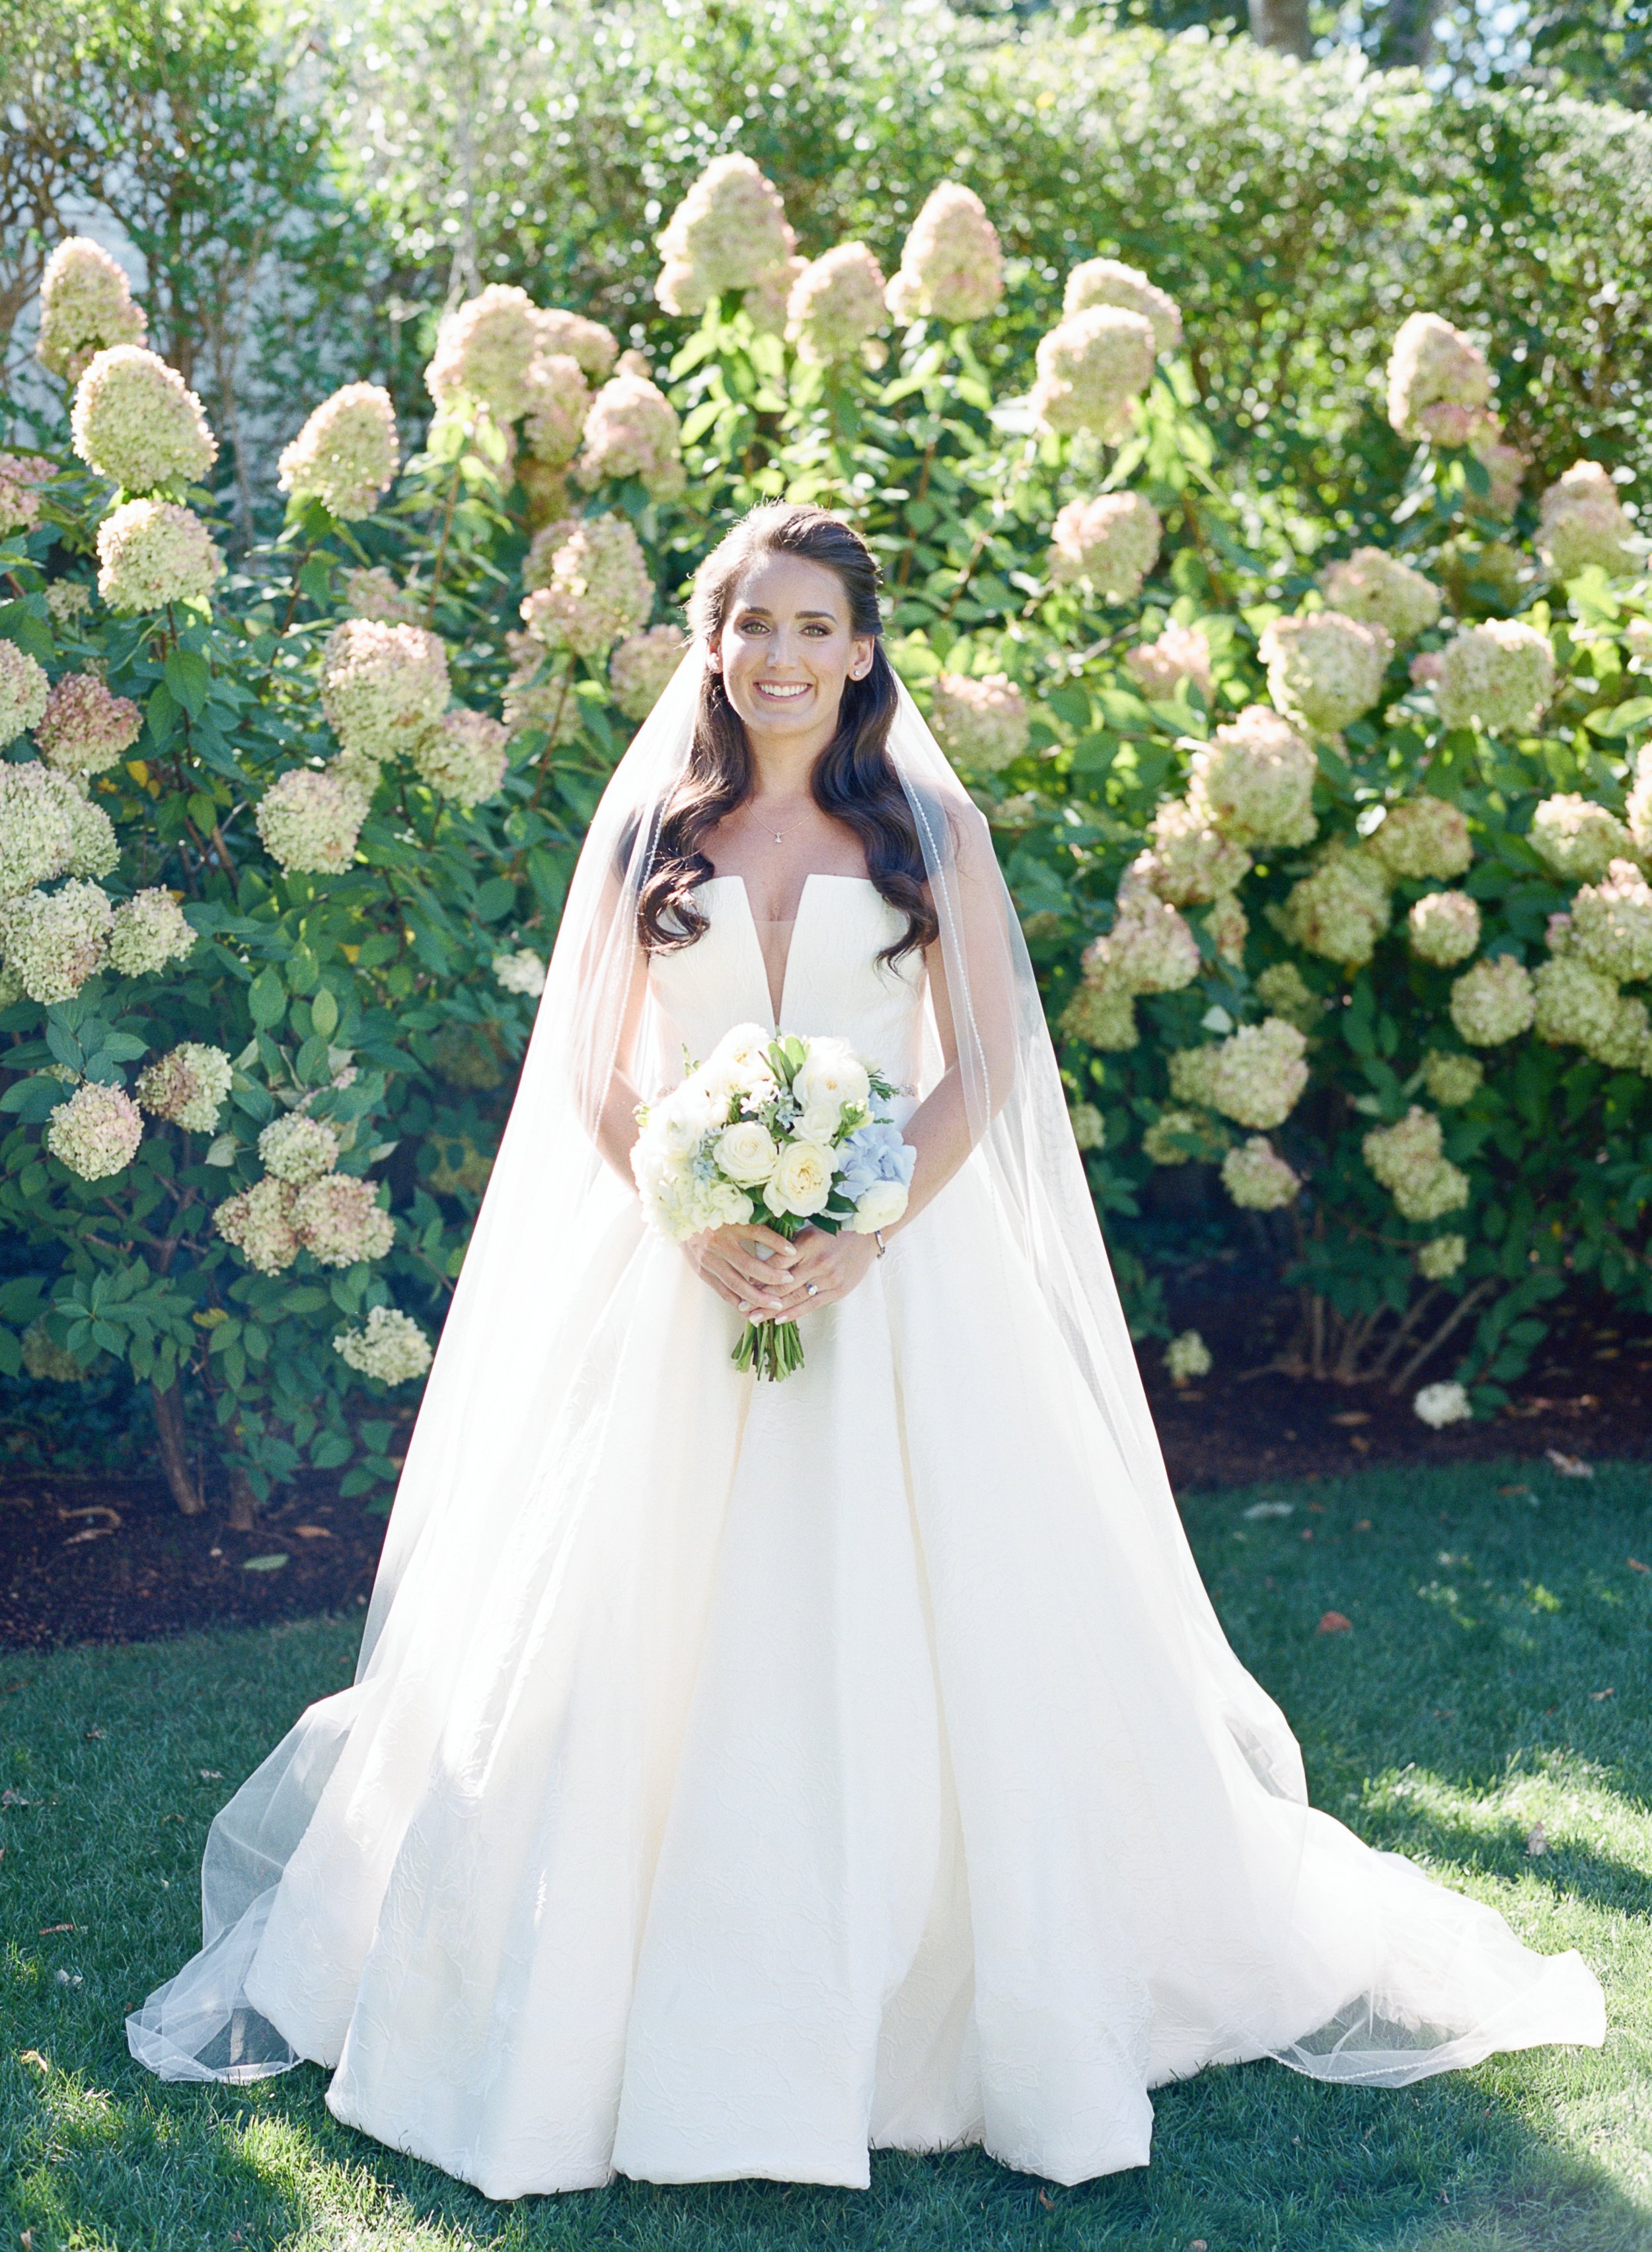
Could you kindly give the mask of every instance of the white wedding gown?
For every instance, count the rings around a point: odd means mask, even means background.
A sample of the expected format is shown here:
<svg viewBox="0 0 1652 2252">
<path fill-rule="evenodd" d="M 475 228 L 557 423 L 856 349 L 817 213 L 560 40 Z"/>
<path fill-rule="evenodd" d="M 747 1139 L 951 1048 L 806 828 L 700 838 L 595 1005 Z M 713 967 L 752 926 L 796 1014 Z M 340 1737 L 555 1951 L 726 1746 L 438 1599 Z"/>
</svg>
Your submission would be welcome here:
<svg viewBox="0 0 1652 2252">
<path fill-rule="evenodd" d="M 973 1157 L 843 1303 L 805 1322 L 806 1369 L 761 1386 L 729 1366 L 738 1318 L 641 1220 L 634 1196 L 607 1172 L 585 1220 L 571 1312 L 544 1338 L 512 1344 L 543 1396 L 525 1505 L 481 1552 L 462 1508 L 436 1521 L 411 1553 L 367 1678 L 312 1709 L 219 1818 L 225 1850 L 255 1866 L 239 1917 L 130 2023 L 134 2052 L 169 2076 L 253 2077 L 305 2057 L 335 2068 L 327 2099 L 337 2116 L 500 2198 L 601 2184 L 617 2172 L 662 2184 L 752 2176 L 864 2186 L 872 2145 L 930 2151 L 979 2141 L 1007 2165 L 1070 2183 L 1149 2159 L 1152 2087 L 1215 2061 L 1274 2055 L 1320 2076 L 1398 2082 L 1523 2045 L 1603 2040 L 1601 1991 L 1579 1957 L 1531 1954 L 1495 1915 L 1302 1804 L 1300 1776 L 1264 1773 L 1160 1594 L 1168 1566 L 1128 1498 L 1121 1456 Z M 899 1082 L 916 1082 L 926 1022 L 921 973 L 880 969 L 875 956 L 905 926 L 866 879 L 811 876 L 797 912 L 780 1018 L 788 1031 L 843 1035 Z M 732 1024 L 770 1016 L 766 970 L 743 884 L 708 885 L 709 933 L 649 972 L 673 1041 L 702 1057 Z M 444 1608 L 481 1624 L 456 1645 L 439 1630 Z"/>
</svg>

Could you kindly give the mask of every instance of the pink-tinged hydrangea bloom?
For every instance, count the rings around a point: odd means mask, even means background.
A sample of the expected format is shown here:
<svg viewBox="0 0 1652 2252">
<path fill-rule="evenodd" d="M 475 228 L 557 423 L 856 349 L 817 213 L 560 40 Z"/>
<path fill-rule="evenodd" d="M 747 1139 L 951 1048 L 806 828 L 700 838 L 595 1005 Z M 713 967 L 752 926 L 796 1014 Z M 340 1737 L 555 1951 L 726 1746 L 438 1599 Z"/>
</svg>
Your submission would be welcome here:
<svg viewBox="0 0 1652 2252">
<path fill-rule="evenodd" d="M 298 1192 L 288 1183 L 271 1176 L 219 1205 L 213 1215 L 216 1231 L 238 1251 L 248 1264 L 265 1274 L 277 1274 L 293 1266 L 302 1245 L 293 1226 L 293 1210 Z"/>
<path fill-rule="evenodd" d="M 9 743 L 26 730 L 37 727 L 49 709 L 50 685 L 46 674 L 34 658 L 12 642 L 0 638 L 0 744 Z"/>
<path fill-rule="evenodd" d="M 1156 351 L 1163 356 L 1176 350 L 1182 341 L 1183 325 L 1179 307 L 1168 294 L 1151 282 L 1143 272 L 1118 261 L 1099 258 L 1082 262 L 1069 273 L 1064 291 L 1063 315 L 1069 317 L 1099 304 L 1117 307 L 1143 315 L 1153 327 Z"/>
<path fill-rule="evenodd" d="M 1330 609 L 1350 618 L 1384 628 L 1396 643 L 1406 642 L 1437 622 L 1443 601 L 1440 589 L 1419 572 L 1379 548 L 1367 546 L 1356 550 L 1351 556 L 1331 563 L 1321 573 L 1319 584 Z"/>
<path fill-rule="evenodd" d="M 1573 898 L 1571 913 L 1572 944 L 1577 953 L 1601 974 L 1619 981 L 1635 981 L 1652 977 L 1652 888 L 1637 865 L 1628 859 L 1614 859 L 1602 883 L 1582 887 Z"/>
<path fill-rule="evenodd" d="M 1317 765 L 1314 749 L 1284 719 L 1264 705 L 1245 708 L 1233 721 L 1217 729 L 1211 742 L 1194 754 L 1190 768 L 1190 798 L 1209 823 L 1235 843 L 1252 848 L 1301 845 L 1312 840 L 1317 828 L 1310 801 Z"/>
<path fill-rule="evenodd" d="M 44 713 L 35 726 L 36 740 L 45 764 L 66 772 L 98 772 L 114 765 L 136 740 L 142 727 L 142 713 L 134 701 L 113 695 L 99 675 L 89 673 L 65 674 L 51 688 Z"/>
<path fill-rule="evenodd" d="M 1234 892 L 1218 893 L 1205 909 L 1204 924 L 1218 957 L 1238 968 L 1243 965 L 1250 926 L 1248 916 Z"/>
<path fill-rule="evenodd" d="M 466 810 L 495 796 L 502 786 L 507 768 L 510 731 L 500 721 L 481 712 L 455 707 L 446 713 L 439 726 L 420 740 L 412 755 L 421 778 L 434 789 Z"/>
<path fill-rule="evenodd" d="M 1392 426 L 1402 438 L 1450 446 L 1466 445 L 1483 422 L 1492 393 L 1492 375 L 1485 356 L 1462 333 L 1436 314 L 1415 312 L 1406 320 L 1395 337 L 1388 366 L 1388 414 Z"/>
<path fill-rule="evenodd" d="M 340 623 L 330 636 L 323 654 L 320 690 L 322 709 L 345 750 L 380 762 L 408 749 L 434 726 L 448 705 L 450 691 L 446 651 L 438 636 L 420 627 L 353 617 Z"/>
<path fill-rule="evenodd" d="M 1120 601 L 1135 599 L 1157 557 L 1163 526 L 1156 509 L 1141 494 L 1117 491 L 1066 504 L 1055 518 L 1047 566 L 1056 583 L 1083 581 L 1102 600 Z"/>
<path fill-rule="evenodd" d="M 431 1345 L 419 1324 L 405 1313 L 381 1304 L 370 1309 L 363 1329 L 341 1332 L 333 1340 L 334 1349 L 351 1368 L 390 1387 L 414 1380 L 428 1370 L 433 1356 Z"/>
<path fill-rule="evenodd" d="M 187 508 L 175 503 L 144 498 L 128 501 L 102 520 L 97 533 L 100 596 L 112 609 L 121 613 L 156 611 L 172 604 L 205 605 L 224 569 L 223 560 L 205 524 Z"/>
<path fill-rule="evenodd" d="M 544 959 L 531 949 L 526 948 L 494 957 L 491 966 L 495 979 L 503 990 L 525 997 L 537 998 L 543 993 L 546 980 L 546 966 Z"/>
<path fill-rule="evenodd" d="M 684 488 L 685 477 L 680 460 L 681 435 L 677 415 L 664 394 L 648 379 L 621 372 L 605 385 L 593 400 L 584 428 L 584 445 L 575 475 L 585 486 L 593 487 L 606 478 L 638 478 L 654 498 L 676 498 Z"/>
<path fill-rule="evenodd" d="M 227 1052 L 213 1045 L 184 1041 L 143 1068 L 135 1083 L 136 1098 L 143 1109 L 190 1131 L 213 1133 L 233 1081 L 233 1066 Z"/>
<path fill-rule="evenodd" d="M 426 386 L 439 407 L 449 407 L 462 397 L 480 404 L 501 424 L 510 424 L 525 412 L 529 405 L 528 370 L 541 344 L 540 314 L 525 292 L 516 286 L 492 284 L 443 317 L 439 328 L 435 353 L 425 371 Z"/>
<path fill-rule="evenodd" d="M 1003 260 L 999 238 L 978 195 L 958 183 L 942 183 L 929 195 L 905 241 L 900 265 L 885 292 L 889 311 L 901 323 L 932 316 L 948 326 L 981 319 L 998 304 L 1003 290 Z"/>
<path fill-rule="evenodd" d="M 1529 840 L 1550 870 L 1566 881 L 1581 882 L 1602 879 L 1614 861 L 1632 856 L 1636 843 L 1629 827 L 1609 810 L 1575 793 L 1560 793 L 1541 802 L 1534 810 Z"/>
<path fill-rule="evenodd" d="M 135 1154 L 142 1135 L 142 1121 L 137 1105 L 122 1088 L 84 1081 L 67 1102 L 52 1112 L 44 1136 L 46 1149 L 71 1171 L 88 1182 L 108 1178 L 124 1170 Z"/>
<path fill-rule="evenodd" d="M 639 722 L 647 718 L 688 651 L 688 641 L 677 627 L 663 623 L 619 642 L 609 661 L 609 680 L 618 708 L 626 718 Z"/>
<path fill-rule="evenodd" d="M 1443 651 L 1434 693 L 1441 720 L 1448 729 L 1466 726 L 1476 720 L 1489 733 L 1531 733 L 1554 691 L 1556 662 L 1547 635 L 1515 620 L 1496 620 L 1461 629 Z"/>
<path fill-rule="evenodd" d="M 62 578 L 51 581 L 45 589 L 45 596 L 49 611 L 59 629 L 66 627 L 88 608 L 92 600 L 92 588 L 83 580 Z"/>
<path fill-rule="evenodd" d="M 39 487 L 50 482 L 56 473 L 52 463 L 38 456 L 24 456 L 0 451 L 0 536 L 31 528 L 38 519 L 41 503 Z"/>
<path fill-rule="evenodd" d="M 1208 701 L 1212 689 L 1211 650 L 1206 636 L 1200 629 L 1167 623 L 1156 643 L 1138 644 L 1126 654 L 1126 665 L 1144 695 L 1150 700 L 1170 700 L 1183 679 L 1196 685 Z"/>
<path fill-rule="evenodd" d="M 279 1116 L 262 1129 L 258 1138 L 258 1155 L 269 1174 L 296 1186 L 335 1170 L 340 1152 L 339 1136 L 330 1125 L 296 1110 Z"/>
<path fill-rule="evenodd" d="M 1082 956 L 1083 975 L 1088 983 L 1134 995 L 1178 990 L 1190 984 L 1198 973 L 1200 959 L 1196 938 L 1183 915 L 1167 902 L 1144 891 L 1131 893 L 1121 904 L 1112 931 L 1090 942 Z"/>
<path fill-rule="evenodd" d="M 1422 960 L 1440 967 L 1451 967 L 1469 958 L 1480 944 L 1481 916 L 1477 903 L 1466 893 L 1455 890 L 1430 893 L 1413 904 L 1407 917 L 1407 934 L 1413 951 Z"/>
<path fill-rule="evenodd" d="M 1116 306 L 1097 305 L 1065 319 L 1041 339 L 1036 354 L 1037 377 L 1031 400 L 1033 411 L 1048 428 L 1061 433 L 1089 431 L 1110 444 L 1120 441 L 1133 424 L 1136 402 L 1152 380 L 1156 355 L 1153 327 L 1146 316 Z"/>
<path fill-rule="evenodd" d="M 7 971 L 27 997 L 44 1006 L 67 1001 L 106 963 L 112 915 L 109 900 L 95 883 L 71 880 L 52 894 L 37 890 L 0 902 L 0 945 Z"/>
<path fill-rule="evenodd" d="M 580 364 L 569 353 L 540 353 L 531 362 L 527 377 L 528 404 L 524 430 L 529 451 L 536 461 L 554 469 L 564 469 L 577 454 L 591 409 L 592 394 Z"/>
<path fill-rule="evenodd" d="M 545 524 L 532 537 L 522 567 L 522 581 L 524 592 L 529 594 L 550 584 L 556 554 L 578 528 L 581 518 L 565 515 Z"/>
<path fill-rule="evenodd" d="M 417 601 L 399 586 L 385 566 L 351 568 L 341 574 L 340 585 L 347 614 L 351 617 L 385 623 L 419 625 L 424 614 Z"/>
<path fill-rule="evenodd" d="M 788 302 L 787 335 L 805 363 L 826 366 L 858 358 L 865 344 L 885 324 L 885 280 L 875 255 L 864 242 L 841 243 L 804 268 L 794 283 Z"/>
<path fill-rule="evenodd" d="M 1059 1018 L 1059 1028 L 1064 1033 L 1104 1053 L 1124 1053 L 1138 1046 L 1140 1036 L 1135 1012 L 1135 996 L 1116 988 L 1085 982 L 1078 987 Z"/>
<path fill-rule="evenodd" d="M 617 340 L 606 327 L 588 318 L 561 308 L 536 310 L 533 322 L 538 353 L 546 356 L 566 356 L 573 358 L 590 381 L 601 382 L 613 371 L 618 349 Z"/>
<path fill-rule="evenodd" d="M 330 1172 L 297 1189 L 292 1209 L 292 1227 L 301 1243 L 322 1266 L 340 1268 L 385 1256 L 394 1241 L 394 1223 L 390 1214 L 377 1205 L 375 1184 L 369 1179 Z"/>
<path fill-rule="evenodd" d="M 779 192 L 750 156 L 732 153 L 714 159 L 697 179 L 673 213 L 657 243 L 664 265 L 656 285 L 656 296 L 667 312 L 692 316 L 727 291 L 750 289 L 792 260 L 796 242 Z"/>
<path fill-rule="evenodd" d="M 57 246 L 47 261 L 40 287 L 37 357 L 49 372 L 69 383 L 76 382 L 98 351 L 120 345 L 142 344 L 147 331 L 146 316 L 132 299 L 128 277 L 114 259 L 90 238 L 71 237 Z"/>
<path fill-rule="evenodd" d="M 1431 1099 L 1442 1108 L 1461 1107 L 1472 1100 L 1484 1081 L 1484 1067 L 1478 1059 L 1457 1052 L 1430 1051 L 1425 1057 L 1422 1069 L 1425 1084 Z"/>
<path fill-rule="evenodd" d="M 1593 565 L 1610 573 L 1622 573 L 1636 568 L 1635 560 L 1625 543 L 1634 536 L 1636 528 L 1623 509 L 1614 481 L 1600 464 L 1579 460 L 1543 493 L 1536 545 L 1554 578 L 1566 581 Z"/>
<path fill-rule="evenodd" d="M 78 831 L 74 809 L 80 801 L 71 781 L 35 761 L 0 763 L 0 900 L 26 891 L 66 872 L 73 856 Z"/>
<path fill-rule="evenodd" d="M 1393 643 L 1385 628 L 1324 609 L 1298 617 L 1276 619 L 1262 634 L 1257 654 L 1267 670 L 1270 695 L 1283 714 L 1314 735 L 1330 738 L 1370 710 L 1379 699 Z"/>
<path fill-rule="evenodd" d="M 1168 800 L 1158 807 L 1150 827 L 1151 846 L 1134 865 L 1134 870 L 1156 896 L 1179 907 L 1205 903 L 1232 893 L 1252 867 L 1251 855 L 1209 824 L 1200 809 L 1183 800 Z"/>
<path fill-rule="evenodd" d="M 1385 818 L 1368 840 L 1371 848 L 1395 876 L 1413 879 L 1449 879 L 1464 872 L 1471 864 L 1474 852 L 1465 817 L 1457 806 L 1427 794 L 1389 806 Z"/>
<path fill-rule="evenodd" d="M 1501 1046 L 1525 1032 L 1532 1025 L 1536 1006 L 1531 976 L 1516 957 L 1502 953 L 1477 963 L 1452 985 L 1449 1005 L 1453 1023 L 1461 1037 L 1471 1046 Z"/>
<path fill-rule="evenodd" d="M 296 437 L 279 456 L 280 489 L 299 502 L 317 501 L 337 518 L 353 521 L 371 514 L 395 479 L 400 456 L 393 407 L 388 392 L 378 386 L 357 382 L 341 388 L 313 412 Z"/>
<path fill-rule="evenodd" d="M 628 521 L 612 513 L 580 520 L 552 556 L 546 584 L 524 597 L 520 612 L 530 636 L 548 647 L 563 647 L 588 658 L 604 657 L 616 641 L 642 628 L 653 606 L 654 588 L 642 553 Z"/>
<path fill-rule="evenodd" d="M 260 839 L 274 861 L 287 872 L 340 873 L 351 866 L 369 801 L 363 789 L 351 780 L 325 770 L 295 768 L 282 775 L 258 803 L 255 818 Z"/>
<path fill-rule="evenodd" d="M 1484 496 L 1469 493 L 1469 504 L 1482 515 L 1505 518 L 1513 515 L 1530 462 L 1527 456 L 1503 439 L 1498 417 L 1488 414 L 1469 438 L 1469 450 L 1487 473 L 1490 489 Z"/>
<path fill-rule="evenodd" d="M 1388 871 L 1367 848 L 1329 845 L 1313 872 L 1293 886 L 1283 907 L 1289 936 L 1307 950 L 1350 970 L 1369 962 L 1391 918 Z"/>
<path fill-rule="evenodd" d="M 938 741 L 954 762 L 965 769 L 996 771 L 1011 764 L 1027 747 L 1031 718 L 1020 687 L 1002 673 L 976 678 L 944 672 L 935 679 L 932 691 L 931 725 Z"/>
<path fill-rule="evenodd" d="M 1381 1185 L 1388 1191 L 1403 1218 L 1424 1225 L 1464 1206 L 1468 1200 L 1469 1185 L 1466 1176 L 1443 1156 L 1442 1132 L 1439 1118 L 1414 1105 L 1405 1118 L 1388 1127 L 1373 1129 L 1364 1136 L 1362 1146 L 1366 1164 Z"/>
<path fill-rule="evenodd" d="M 1278 1155 L 1265 1136 L 1254 1136 L 1229 1151 L 1222 1163 L 1222 1182 L 1234 1204 L 1242 1208 L 1265 1211 L 1283 1208 L 1294 1201 L 1301 1190 L 1301 1179 L 1288 1162 Z"/>
<path fill-rule="evenodd" d="M 73 399 L 70 427 L 74 450 L 95 472 L 131 493 L 142 494 L 198 481 L 215 461 L 219 450 L 198 400 L 177 372 L 154 353 L 135 345 L 122 345 L 98 353 L 80 377 Z"/>
<path fill-rule="evenodd" d="M 162 886 L 141 889 L 115 910 L 109 944 L 110 966 L 123 976 L 156 973 L 188 956 L 196 943 L 196 935 L 173 893 Z"/>
<path fill-rule="evenodd" d="M 582 699 L 575 693 L 565 659 L 547 670 L 545 647 L 530 634 L 508 632 L 504 641 L 513 665 L 502 700 L 502 720 L 511 737 L 531 729 L 546 729 L 551 747 L 574 741 L 581 730 Z"/>
</svg>

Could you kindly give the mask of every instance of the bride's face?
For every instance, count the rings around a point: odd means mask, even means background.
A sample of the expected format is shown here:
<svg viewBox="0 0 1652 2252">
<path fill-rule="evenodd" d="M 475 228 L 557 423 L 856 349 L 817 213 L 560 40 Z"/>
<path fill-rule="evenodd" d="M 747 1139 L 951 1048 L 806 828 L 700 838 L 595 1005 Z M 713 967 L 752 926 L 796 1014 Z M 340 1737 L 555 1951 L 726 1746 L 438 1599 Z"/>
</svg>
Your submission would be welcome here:
<svg viewBox="0 0 1652 2252">
<path fill-rule="evenodd" d="M 730 603 L 714 655 L 731 704 L 755 741 L 823 748 L 835 731 L 845 681 L 864 678 L 873 662 L 873 640 L 852 633 L 847 594 L 835 572 L 795 555 L 773 554 L 761 559 L 742 579 Z"/>
</svg>

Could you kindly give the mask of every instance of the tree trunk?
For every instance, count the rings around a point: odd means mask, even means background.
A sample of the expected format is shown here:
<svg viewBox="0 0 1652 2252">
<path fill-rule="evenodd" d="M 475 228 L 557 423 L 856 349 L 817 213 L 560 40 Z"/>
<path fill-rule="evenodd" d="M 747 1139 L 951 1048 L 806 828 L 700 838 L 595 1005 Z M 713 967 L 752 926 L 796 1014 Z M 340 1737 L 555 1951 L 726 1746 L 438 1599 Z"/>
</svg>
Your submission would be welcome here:
<svg viewBox="0 0 1652 2252">
<path fill-rule="evenodd" d="M 1312 52 L 1312 38 L 1309 26 L 1308 0 L 1249 0 L 1249 25 L 1251 35 L 1257 44 L 1306 59 Z"/>
<path fill-rule="evenodd" d="M 249 1532 L 255 1529 L 258 1508 L 257 1498 L 244 1471 L 233 1465 L 229 1472 L 230 1502 L 226 1522 L 231 1529 L 240 1532 Z"/>
<path fill-rule="evenodd" d="M 181 1386 L 176 1381 L 170 1388 L 150 1387 L 160 1462 L 174 1498 L 182 1513 L 189 1517 L 201 1513 L 205 1506 L 197 1465 L 191 1461 Z"/>
</svg>

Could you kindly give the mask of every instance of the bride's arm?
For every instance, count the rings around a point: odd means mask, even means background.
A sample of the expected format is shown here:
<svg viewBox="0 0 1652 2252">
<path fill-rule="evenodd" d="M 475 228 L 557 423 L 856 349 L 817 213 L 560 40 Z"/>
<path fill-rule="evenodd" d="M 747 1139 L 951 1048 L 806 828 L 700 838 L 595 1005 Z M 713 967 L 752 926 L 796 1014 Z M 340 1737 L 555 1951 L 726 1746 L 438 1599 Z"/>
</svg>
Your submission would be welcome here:
<svg viewBox="0 0 1652 2252">
<path fill-rule="evenodd" d="M 630 1189 L 635 1187 L 630 1154 L 640 1132 L 635 1113 L 642 1099 L 636 1080 L 636 1047 L 647 993 L 648 958 L 640 947 L 636 949 L 625 996 L 612 1071 L 592 1123 L 592 1132 L 601 1157 Z"/>
</svg>

